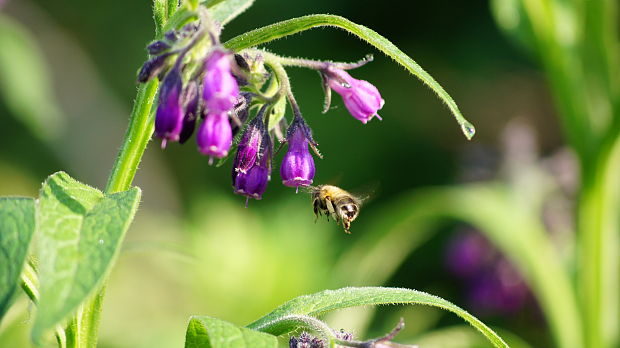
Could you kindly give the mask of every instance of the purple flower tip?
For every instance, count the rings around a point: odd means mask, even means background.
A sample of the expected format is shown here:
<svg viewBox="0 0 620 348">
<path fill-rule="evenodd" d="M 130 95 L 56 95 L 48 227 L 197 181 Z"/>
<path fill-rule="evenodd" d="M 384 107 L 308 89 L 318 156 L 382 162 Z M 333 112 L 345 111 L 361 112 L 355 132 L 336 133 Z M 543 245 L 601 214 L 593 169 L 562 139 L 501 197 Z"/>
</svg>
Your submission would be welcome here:
<svg viewBox="0 0 620 348">
<path fill-rule="evenodd" d="M 377 111 L 381 109 L 385 103 L 376 87 L 367 81 L 362 80 L 358 80 L 352 77 L 345 71 L 341 69 L 336 69 L 331 67 L 327 69 L 326 74 L 330 88 L 340 94 L 343 99 L 345 105 L 351 115 L 365 124 L 375 116 L 381 120 L 381 117 L 377 116 Z"/>
<path fill-rule="evenodd" d="M 173 69 L 165 76 L 160 92 L 159 99 L 159 103 L 156 114 L 155 123 L 155 132 L 156 136 L 163 139 L 162 146 L 165 146 L 166 141 L 178 141 L 183 125 L 184 112 L 181 101 L 181 94 L 183 86 L 182 80 L 180 75 L 178 69 Z"/>
<path fill-rule="evenodd" d="M 199 150 L 202 154 L 217 158 L 221 158 L 227 155 L 232 143 L 232 130 L 229 122 L 227 113 L 223 112 L 224 113 L 208 114 L 201 125 L 197 135 L 197 142 Z"/>
<path fill-rule="evenodd" d="M 262 199 L 262 196 L 266 189 L 269 178 L 269 167 L 262 165 L 256 165 L 249 169 L 246 173 L 238 172 L 233 174 L 234 193 L 258 200 Z"/>
<path fill-rule="evenodd" d="M 315 166 L 313 158 L 308 149 L 308 140 L 301 125 L 296 127 L 294 122 L 291 126 L 296 128 L 287 137 L 287 141 L 289 146 L 288 150 L 283 159 L 280 171 L 283 184 L 290 187 L 308 186 L 312 184 L 315 173 Z"/>
<path fill-rule="evenodd" d="M 205 65 L 205 71 L 203 93 L 205 104 L 209 112 L 223 112 L 230 111 L 235 106 L 239 92 L 239 88 L 236 80 L 231 71 L 231 55 L 221 50 L 214 50 L 206 60 Z"/>
</svg>

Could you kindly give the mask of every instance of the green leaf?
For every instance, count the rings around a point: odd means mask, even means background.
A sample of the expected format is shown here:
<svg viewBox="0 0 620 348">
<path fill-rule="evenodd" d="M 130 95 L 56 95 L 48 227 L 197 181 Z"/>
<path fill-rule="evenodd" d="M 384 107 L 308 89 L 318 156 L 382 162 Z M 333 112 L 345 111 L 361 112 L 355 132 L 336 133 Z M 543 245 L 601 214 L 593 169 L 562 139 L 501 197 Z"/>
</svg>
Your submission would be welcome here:
<svg viewBox="0 0 620 348">
<path fill-rule="evenodd" d="M 275 335 L 280 335 L 291 331 L 297 328 L 290 321 L 278 319 L 293 315 L 319 316 L 330 311 L 351 307 L 360 306 L 390 304 L 421 304 L 441 308 L 455 313 L 477 329 L 496 347 L 508 347 L 506 343 L 494 332 L 482 322 L 461 308 L 441 298 L 422 292 L 408 289 L 398 288 L 370 287 L 351 287 L 335 290 L 328 290 L 310 295 L 301 296 L 289 301 L 258 320 L 247 326 L 248 328 L 261 331 Z"/>
<path fill-rule="evenodd" d="M 40 302 L 32 333 L 33 341 L 40 343 L 45 332 L 66 318 L 98 288 L 110 269 L 118 253 L 121 243 L 138 206 L 141 191 L 137 188 L 113 194 L 106 195 L 95 189 L 78 182 L 62 171 L 47 178 L 41 190 L 36 213 L 37 220 L 40 292 Z"/>
<path fill-rule="evenodd" d="M 213 18 L 222 25 L 226 24 L 235 18 L 250 7 L 255 0 L 209 0 L 211 1 L 206 1 L 205 5 L 208 7 Z"/>
<path fill-rule="evenodd" d="M 4 99 L 12 115 L 20 119 L 35 135 L 44 140 L 51 140 L 61 132 L 64 120 L 53 95 L 51 79 L 44 56 L 35 39 L 21 24 L 0 13 L 0 97 Z"/>
<path fill-rule="evenodd" d="M 190 319 L 186 334 L 185 348 L 278 348 L 278 343 L 277 338 L 272 335 L 241 327 L 235 325 L 222 320 L 205 316 L 195 316 Z"/>
<path fill-rule="evenodd" d="M 13 198 L 5 197 L 0 199 L 0 263 L 3 269 L 0 275 L 0 321 L 10 306 L 14 293 L 18 286 L 21 272 L 26 259 L 27 253 L 34 230 L 35 223 L 34 204 L 34 200 L 30 198 Z"/>
<path fill-rule="evenodd" d="M 357 36 L 387 55 L 406 68 L 409 72 L 417 77 L 437 94 L 441 100 L 445 102 L 457 121 L 467 139 L 471 139 L 475 133 L 475 128 L 461 113 L 456 103 L 452 98 L 434 78 L 412 59 L 387 39 L 371 29 L 348 20 L 340 16 L 320 14 L 315 14 L 283 21 L 250 31 L 231 39 L 224 44 L 227 48 L 236 51 L 252 47 L 272 41 L 316 27 L 327 26 L 341 28 Z"/>
</svg>

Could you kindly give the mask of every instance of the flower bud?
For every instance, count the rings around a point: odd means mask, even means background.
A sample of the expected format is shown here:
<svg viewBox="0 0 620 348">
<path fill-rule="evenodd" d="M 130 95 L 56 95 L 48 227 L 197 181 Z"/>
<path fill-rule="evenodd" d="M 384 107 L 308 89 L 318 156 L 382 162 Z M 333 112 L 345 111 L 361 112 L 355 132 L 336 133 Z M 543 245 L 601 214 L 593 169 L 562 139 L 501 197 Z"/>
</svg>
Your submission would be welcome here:
<svg viewBox="0 0 620 348">
<path fill-rule="evenodd" d="M 249 116 L 249 113 L 251 105 L 252 97 L 252 93 L 246 92 L 242 92 L 239 96 L 238 100 L 233 111 L 237 121 L 233 125 L 233 137 L 241 130 L 243 125 L 247 120 Z"/>
<path fill-rule="evenodd" d="M 329 86 L 335 91 L 340 94 L 343 99 L 345 105 L 351 115 L 365 124 L 375 116 L 380 119 L 376 112 L 383 107 L 384 102 L 377 88 L 368 82 L 363 80 L 358 80 L 350 76 L 345 70 L 329 67 L 325 73 Z"/>
<path fill-rule="evenodd" d="M 150 55 L 157 55 L 162 53 L 170 49 L 170 45 L 164 41 L 158 40 L 153 42 L 147 46 L 147 50 Z"/>
<path fill-rule="evenodd" d="M 239 92 L 237 81 L 231 72 L 231 56 L 227 53 L 221 50 L 214 50 L 205 62 L 205 72 L 203 92 L 203 97 L 205 101 L 205 105 L 209 112 L 226 112 L 232 110 L 236 103 Z"/>
<path fill-rule="evenodd" d="M 284 157 L 280 168 L 280 172 L 283 184 L 290 187 L 308 186 L 312 184 L 315 173 L 315 166 L 313 158 L 309 151 L 308 145 L 309 141 L 306 132 L 309 130 L 301 118 L 296 117 L 289 129 L 286 140 L 288 143 L 288 150 Z"/>
<path fill-rule="evenodd" d="M 167 59 L 170 55 L 169 53 L 165 53 L 158 56 L 152 58 L 145 62 L 141 68 L 138 74 L 138 79 L 137 77 L 138 82 L 144 83 L 148 81 L 159 74 L 167 65 Z"/>
<path fill-rule="evenodd" d="M 182 79 L 178 68 L 173 68 L 165 77 L 160 90 L 159 99 L 159 103 L 156 114 L 155 123 L 155 132 L 156 136 L 163 139 L 162 144 L 162 148 L 166 146 L 166 141 L 178 141 L 182 128 L 184 113 L 181 100 L 181 96 L 183 85 Z"/>
<path fill-rule="evenodd" d="M 222 113 L 208 114 L 201 125 L 197 135 L 197 142 L 199 150 L 202 154 L 217 158 L 221 158 L 227 155 L 232 143 L 232 132 L 227 113 L 223 112 Z"/>
</svg>

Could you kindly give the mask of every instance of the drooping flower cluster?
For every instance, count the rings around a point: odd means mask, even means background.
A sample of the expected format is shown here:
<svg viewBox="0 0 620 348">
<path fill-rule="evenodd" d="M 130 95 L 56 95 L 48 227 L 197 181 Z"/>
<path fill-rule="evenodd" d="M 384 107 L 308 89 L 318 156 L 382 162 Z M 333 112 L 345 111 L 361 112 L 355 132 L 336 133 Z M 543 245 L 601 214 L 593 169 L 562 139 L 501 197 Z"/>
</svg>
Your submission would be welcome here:
<svg viewBox="0 0 620 348">
<path fill-rule="evenodd" d="M 232 171 L 232 183 L 234 192 L 248 198 L 261 199 L 271 178 L 274 137 L 288 146 L 280 168 L 282 183 L 286 186 L 297 188 L 312 185 L 316 170 L 310 148 L 320 157 L 310 128 L 301 113 L 288 84 L 288 78 L 279 57 L 265 51 L 250 49 L 234 53 L 227 50 L 219 43 L 217 24 L 210 22 L 209 16 L 201 16 L 199 20 L 188 24 L 179 29 L 166 32 L 161 40 L 154 41 L 146 48 L 151 58 L 144 63 L 138 75 L 138 81 L 144 83 L 156 78 L 161 81 L 155 116 L 155 136 L 162 139 L 162 149 L 172 142 L 185 143 L 197 128 L 196 141 L 199 152 L 209 157 L 209 164 L 215 159 L 225 159 L 236 145 Z M 357 119 L 366 123 L 378 114 L 384 103 L 376 87 L 365 81 L 353 78 L 344 70 L 363 65 L 303 60 L 298 60 L 296 65 L 320 71 L 328 100 L 332 89 L 341 95 L 348 111 Z M 287 101 L 293 111 L 292 121 L 288 127 L 284 114 Z M 238 132 L 237 141 L 232 140 Z"/>
</svg>

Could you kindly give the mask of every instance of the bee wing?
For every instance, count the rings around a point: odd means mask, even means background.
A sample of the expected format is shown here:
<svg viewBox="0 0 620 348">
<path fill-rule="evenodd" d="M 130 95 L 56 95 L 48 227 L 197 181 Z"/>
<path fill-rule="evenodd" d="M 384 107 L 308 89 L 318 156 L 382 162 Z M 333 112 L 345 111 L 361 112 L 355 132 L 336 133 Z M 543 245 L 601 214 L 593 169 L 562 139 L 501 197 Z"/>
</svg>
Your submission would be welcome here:
<svg viewBox="0 0 620 348">
<path fill-rule="evenodd" d="M 352 191 L 353 196 L 359 201 L 359 204 L 365 204 L 370 201 L 376 197 L 379 190 L 379 183 L 374 183 L 372 184 L 367 184 L 359 188 Z"/>
</svg>

